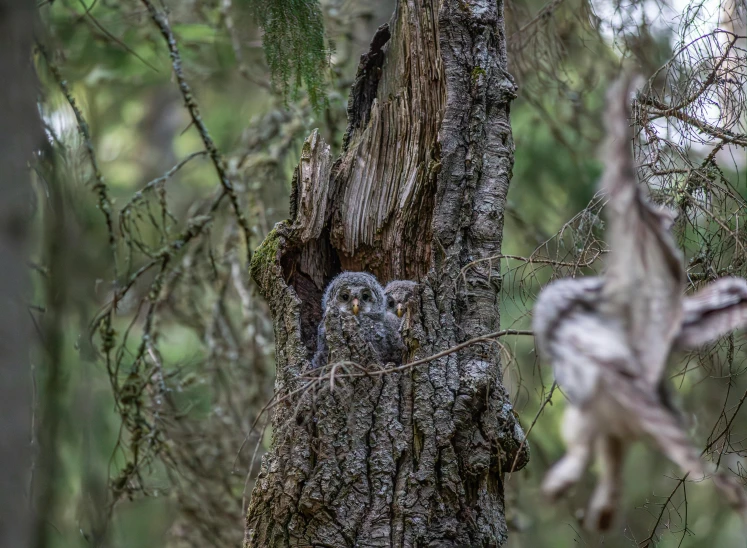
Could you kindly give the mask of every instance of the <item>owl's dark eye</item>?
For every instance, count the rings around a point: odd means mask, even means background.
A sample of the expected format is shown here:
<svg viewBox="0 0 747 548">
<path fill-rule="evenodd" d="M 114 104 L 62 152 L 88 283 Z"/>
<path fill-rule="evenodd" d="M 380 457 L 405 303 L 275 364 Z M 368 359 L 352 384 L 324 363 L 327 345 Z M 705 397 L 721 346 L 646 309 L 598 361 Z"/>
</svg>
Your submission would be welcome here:
<svg viewBox="0 0 747 548">
<path fill-rule="evenodd" d="M 350 297 L 351 296 L 347 293 L 343 293 L 340 295 L 340 299 L 344 302 L 345 302 L 349 301 Z"/>
<path fill-rule="evenodd" d="M 394 308 L 395 304 L 394 300 L 391 298 L 389 298 L 387 304 L 388 307 L 390 308 Z"/>
<path fill-rule="evenodd" d="M 369 292 L 365 291 L 362 294 L 361 299 L 365 302 L 367 302 L 371 300 L 371 295 Z"/>
</svg>

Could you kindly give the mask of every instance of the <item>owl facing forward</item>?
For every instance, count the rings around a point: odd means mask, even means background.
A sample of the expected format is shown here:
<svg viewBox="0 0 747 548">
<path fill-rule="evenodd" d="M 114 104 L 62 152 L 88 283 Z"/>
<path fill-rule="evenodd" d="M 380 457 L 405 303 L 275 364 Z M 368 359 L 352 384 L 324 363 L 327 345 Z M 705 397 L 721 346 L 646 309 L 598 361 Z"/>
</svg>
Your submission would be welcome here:
<svg viewBox="0 0 747 548">
<path fill-rule="evenodd" d="M 343 272 L 334 278 L 327 287 L 322 298 L 322 306 L 323 316 L 318 328 L 317 347 L 312 364 L 314 368 L 326 365 L 329 359 L 330 350 L 335 350 L 334 345 L 349 345 L 370 344 L 375 359 L 381 363 L 400 362 L 403 345 L 399 332 L 387 318 L 386 302 L 383 288 L 372 274 L 361 272 Z M 336 333 L 345 325 L 351 325 L 357 332 L 357 336 L 351 339 L 343 333 Z M 362 348 L 352 348 L 344 354 L 366 355 Z"/>
<path fill-rule="evenodd" d="M 418 285 L 416 281 L 402 280 L 394 280 L 387 284 L 384 291 L 387 301 L 387 311 L 399 318 L 403 317 L 407 311 L 408 305 L 417 290 Z"/>
</svg>

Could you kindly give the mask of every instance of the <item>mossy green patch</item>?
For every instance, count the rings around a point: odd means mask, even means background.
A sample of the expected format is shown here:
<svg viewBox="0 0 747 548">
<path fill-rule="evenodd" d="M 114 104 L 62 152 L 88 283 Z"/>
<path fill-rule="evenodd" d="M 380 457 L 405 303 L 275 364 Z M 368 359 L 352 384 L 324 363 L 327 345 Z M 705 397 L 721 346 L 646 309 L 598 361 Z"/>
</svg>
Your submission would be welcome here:
<svg viewBox="0 0 747 548">
<path fill-rule="evenodd" d="M 268 234 L 253 254 L 249 267 L 249 272 L 253 279 L 259 283 L 259 278 L 265 265 L 276 260 L 280 237 L 275 227 Z"/>
<path fill-rule="evenodd" d="M 476 82 L 479 77 L 486 74 L 486 70 L 479 66 L 475 66 L 472 71 L 471 76 L 473 83 Z"/>
</svg>

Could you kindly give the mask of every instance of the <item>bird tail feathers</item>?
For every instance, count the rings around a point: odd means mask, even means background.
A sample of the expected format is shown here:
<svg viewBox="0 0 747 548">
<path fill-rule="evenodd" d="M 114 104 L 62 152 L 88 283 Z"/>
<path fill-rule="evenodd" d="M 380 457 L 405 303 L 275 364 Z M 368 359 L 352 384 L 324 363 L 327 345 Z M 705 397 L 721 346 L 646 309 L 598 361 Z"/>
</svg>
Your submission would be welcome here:
<svg viewBox="0 0 747 548">
<path fill-rule="evenodd" d="M 664 406 L 657 395 L 628 385 L 629 394 L 617 392 L 619 402 L 628 412 L 630 417 L 633 417 L 640 432 L 650 439 L 658 449 L 692 479 L 704 479 L 708 473 L 713 473 L 712 478 L 714 484 L 728 502 L 741 516 L 747 524 L 747 489 L 734 477 L 721 472 L 713 472 L 707 464 L 702 460 L 699 452 L 695 447 L 675 414 Z M 623 388 L 622 392 L 628 391 Z M 641 402 L 642 397 L 646 400 Z"/>
</svg>

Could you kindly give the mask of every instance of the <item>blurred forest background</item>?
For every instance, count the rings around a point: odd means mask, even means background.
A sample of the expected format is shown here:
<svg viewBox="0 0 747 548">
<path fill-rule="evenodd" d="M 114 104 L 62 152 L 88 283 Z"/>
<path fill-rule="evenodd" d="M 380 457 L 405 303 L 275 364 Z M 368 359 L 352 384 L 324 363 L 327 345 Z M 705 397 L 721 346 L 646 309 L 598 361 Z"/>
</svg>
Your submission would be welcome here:
<svg viewBox="0 0 747 548">
<path fill-rule="evenodd" d="M 48 145 L 32 162 L 35 203 L 31 314 L 35 322 L 33 495 L 36 502 L 35 547 L 240 546 L 247 498 L 270 436 L 265 405 L 272 397 L 274 343 L 268 312 L 247 274 L 248 256 L 277 221 L 287 218 L 291 177 L 305 139 L 315 127 L 338 151 L 346 125 L 347 96 L 359 59 L 377 28 L 392 15 L 394 0 L 184 0 L 177 2 L 94 0 L 39 1 L 42 32 L 34 56 L 41 90 L 40 107 Z M 542 285 L 554 277 L 589 274 L 603 268 L 601 199 L 595 195 L 605 90 L 626 62 L 651 77 L 636 111 L 640 172 L 657 199 L 678 209 L 677 236 L 686 253 L 692 287 L 727 274 L 747 277 L 747 159 L 745 0 L 549 0 L 506 0 L 510 71 L 520 86 L 511 111 L 516 153 L 502 253 L 502 327 L 528 329 L 533 301 Z M 545 469 L 563 453 L 558 430 L 563 394 L 551 392 L 552 373 L 536 361 L 531 337 L 502 338 L 506 379 L 532 448 L 529 467 L 506 478 L 511 547 L 630 546 L 744 546 L 739 518 L 719 501 L 711 484 L 693 485 L 661 457 L 639 444 L 626 465 L 624 515 L 604 538 L 581 532 L 577 512 L 589 497 L 591 477 L 566 502 L 554 507 L 542 500 L 538 488 Z M 676 357 L 671 369 L 678 400 L 695 439 L 709 459 L 747 479 L 746 338 L 740 332 L 700 352 Z"/>
</svg>

